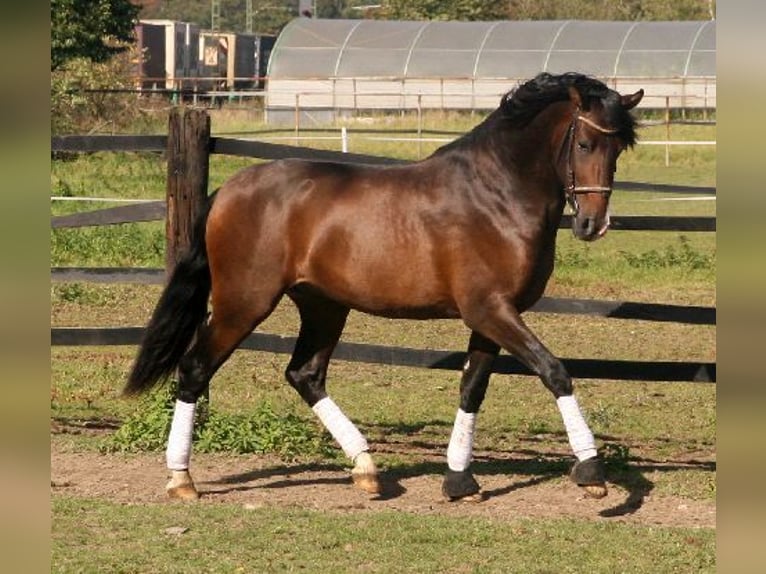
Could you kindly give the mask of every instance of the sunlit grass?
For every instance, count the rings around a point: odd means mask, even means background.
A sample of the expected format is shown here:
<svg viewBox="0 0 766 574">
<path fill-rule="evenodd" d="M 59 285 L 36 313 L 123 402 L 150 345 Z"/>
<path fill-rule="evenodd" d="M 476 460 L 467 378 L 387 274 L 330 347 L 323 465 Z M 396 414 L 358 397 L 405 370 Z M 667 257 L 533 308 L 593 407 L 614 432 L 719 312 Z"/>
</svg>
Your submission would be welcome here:
<svg viewBox="0 0 766 574">
<path fill-rule="evenodd" d="M 92 500 L 53 496 L 52 552 L 53 572 L 123 571 L 140 572 L 178 572 L 180 555 L 199 572 L 403 572 L 434 573 L 485 572 L 489 573 L 572 572 L 693 572 L 715 572 L 715 532 L 709 529 L 635 527 L 617 522 L 592 522 L 563 519 L 531 520 L 508 517 L 496 519 L 418 515 L 391 511 L 344 513 L 331 513 L 294 509 L 265 508 L 246 510 L 239 506 L 224 504 L 165 505 L 122 505 Z"/>
</svg>

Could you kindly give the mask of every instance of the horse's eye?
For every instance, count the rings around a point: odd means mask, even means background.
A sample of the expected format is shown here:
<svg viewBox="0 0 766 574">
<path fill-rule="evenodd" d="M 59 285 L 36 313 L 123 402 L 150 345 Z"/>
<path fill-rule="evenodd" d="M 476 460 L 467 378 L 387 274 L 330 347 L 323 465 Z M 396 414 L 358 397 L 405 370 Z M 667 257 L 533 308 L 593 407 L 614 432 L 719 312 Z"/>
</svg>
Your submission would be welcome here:
<svg viewBox="0 0 766 574">
<path fill-rule="evenodd" d="M 591 148 L 589 142 L 585 141 L 579 141 L 577 144 L 578 149 L 581 151 L 589 151 Z"/>
</svg>

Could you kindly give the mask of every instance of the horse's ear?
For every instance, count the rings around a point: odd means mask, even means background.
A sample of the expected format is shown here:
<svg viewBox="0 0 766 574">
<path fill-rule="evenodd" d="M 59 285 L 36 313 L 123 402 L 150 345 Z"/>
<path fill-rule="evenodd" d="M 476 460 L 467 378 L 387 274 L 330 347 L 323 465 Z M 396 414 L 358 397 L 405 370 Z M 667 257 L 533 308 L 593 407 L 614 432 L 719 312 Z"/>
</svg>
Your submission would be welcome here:
<svg viewBox="0 0 766 574">
<path fill-rule="evenodd" d="M 570 99 L 577 109 L 583 109 L 583 101 L 582 97 L 580 93 L 575 86 L 569 86 L 568 89 L 569 97 Z"/>
<path fill-rule="evenodd" d="M 629 110 L 633 108 L 640 102 L 644 95 L 644 90 L 640 89 L 633 94 L 620 96 L 622 106 L 625 110 Z"/>
</svg>

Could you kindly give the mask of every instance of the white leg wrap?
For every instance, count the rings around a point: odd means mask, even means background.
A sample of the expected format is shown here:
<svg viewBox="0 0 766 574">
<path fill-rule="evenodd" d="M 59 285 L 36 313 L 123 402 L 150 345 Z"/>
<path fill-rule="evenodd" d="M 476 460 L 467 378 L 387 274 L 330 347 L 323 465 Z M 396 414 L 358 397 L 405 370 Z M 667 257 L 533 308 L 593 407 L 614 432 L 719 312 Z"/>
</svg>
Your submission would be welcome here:
<svg viewBox="0 0 766 574">
<path fill-rule="evenodd" d="M 312 409 L 326 428 L 341 447 L 346 456 L 353 460 L 361 453 L 367 451 L 369 448 L 366 440 L 355 426 L 344 414 L 331 398 L 325 397 L 313 405 Z"/>
<path fill-rule="evenodd" d="M 593 435 L 583 417 L 577 402 L 574 396 L 570 395 L 557 398 L 557 404 L 561 413 L 568 436 L 571 447 L 578 460 L 582 461 L 597 456 L 597 451 Z"/>
<path fill-rule="evenodd" d="M 458 409 L 447 452 L 447 457 L 448 467 L 454 471 L 463 471 L 467 469 L 471 461 L 473 448 L 474 434 L 476 423 L 476 413 L 466 413 L 462 409 Z"/>
<path fill-rule="evenodd" d="M 187 403 L 177 400 L 175 404 L 174 413 L 167 445 L 166 453 L 167 469 L 178 471 L 188 469 L 192 445 L 192 438 L 194 426 L 194 418 L 196 403 Z"/>
</svg>

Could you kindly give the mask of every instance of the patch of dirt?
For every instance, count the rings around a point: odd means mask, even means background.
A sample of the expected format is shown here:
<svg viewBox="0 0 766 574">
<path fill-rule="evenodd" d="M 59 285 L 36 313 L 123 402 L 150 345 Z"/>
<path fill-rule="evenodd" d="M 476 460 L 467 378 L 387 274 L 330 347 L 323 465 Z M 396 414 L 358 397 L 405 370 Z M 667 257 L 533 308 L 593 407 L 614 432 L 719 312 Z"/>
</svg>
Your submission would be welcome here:
<svg viewBox="0 0 766 574">
<path fill-rule="evenodd" d="M 334 465 L 286 463 L 269 456 L 231 456 L 194 453 L 192 461 L 192 475 L 201 494 L 200 504 L 239 504 L 245 509 L 268 507 L 288 507 L 333 512 L 371 512 L 390 510 L 422 514 L 483 517 L 501 520 L 523 518 L 569 518 L 618 521 L 646 525 L 716 528 L 716 502 L 658 495 L 651 492 L 651 488 L 638 488 L 609 483 L 609 496 L 599 500 L 586 498 L 581 490 L 560 473 L 499 473 L 480 460 L 506 460 L 508 468 L 523 468 L 525 461 L 513 454 L 478 452 L 474 470 L 477 481 L 482 485 L 484 500 L 478 503 L 448 502 L 442 498 L 441 489 L 443 459 L 433 455 L 406 471 L 384 471 L 381 476 L 384 493 L 374 498 L 353 487 L 348 470 Z M 101 498 L 120 503 L 172 503 L 166 498 L 164 487 L 168 477 L 163 454 L 105 455 L 94 452 L 74 452 L 56 440 L 51 440 L 51 487 L 53 492 L 86 497 Z"/>
</svg>

